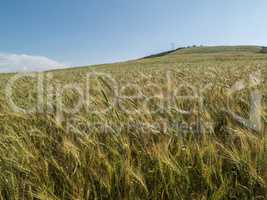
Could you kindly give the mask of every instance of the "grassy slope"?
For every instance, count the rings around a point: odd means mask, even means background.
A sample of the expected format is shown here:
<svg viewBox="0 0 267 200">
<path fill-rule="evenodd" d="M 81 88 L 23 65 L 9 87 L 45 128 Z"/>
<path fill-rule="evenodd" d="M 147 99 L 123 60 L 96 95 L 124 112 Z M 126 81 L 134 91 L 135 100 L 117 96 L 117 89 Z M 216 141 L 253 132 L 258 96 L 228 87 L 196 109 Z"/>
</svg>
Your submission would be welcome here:
<svg viewBox="0 0 267 200">
<path fill-rule="evenodd" d="M 247 83 L 251 74 L 258 71 L 263 79 L 267 79 L 267 54 L 259 53 L 261 47 L 249 46 L 240 47 L 208 47 L 185 49 L 161 57 L 120 63 L 46 72 L 45 75 L 52 73 L 53 79 L 45 82 L 44 112 L 28 114 L 14 113 L 9 107 L 5 99 L 5 84 L 14 74 L 0 75 L 0 128 L 1 132 L 0 143 L 0 198 L 5 199 L 113 199 L 119 198 L 130 199 L 254 199 L 266 199 L 267 164 L 266 149 L 267 140 L 264 128 L 260 133 L 256 133 L 242 126 L 224 112 L 227 107 L 227 91 L 236 81 L 243 80 Z M 47 88 L 57 88 L 68 83 L 75 83 L 85 90 L 86 74 L 91 71 L 109 73 L 115 78 L 121 88 L 129 83 L 139 86 L 143 95 L 164 93 L 159 99 L 164 103 L 168 102 L 167 95 L 181 84 L 189 84 L 200 90 L 208 83 L 212 86 L 204 92 L 204 110 L 193 100 L 185 100 L 172 97 L 170 108 L 152 113 L 151 109 L 159 106 L 159 100 L 153 99 L 144 108 L 144 99 L 124 99 L 121 103 L 129 110 L 139 110 L 139 113 L 126 113 L 117 104 L 106 113 L 94 113 L 93 111 L 105 108 L 111 104 L 113 95 L 110 82 L 101 80 L 92 81 L 91 97 L 92 103 L 86 111 L 85 107 L 75 114 L 60 113 L 55 109 L 56 101 L 54 96 L 52 102 L 46 105 L 47 95 Z M 14 98 L 17 104 L 26 108 L 36 103 L 35 79 L 25 78 L 16 83 L 14 90 Z M 229 103 L 230 109 L 243 116 L 249 116 L 249 89 L 234 96 L 234 100 Z M 164 124 L 193 123 L 199 118 L 202 123 L 201 131 L 194 133 L 190 130 L 182 131 L 171 126 L 164 130 Z M 266 105 L 266 82 L 257 87 L 263 94 L 262 120 L 265 126 L 267 114 Z M 70 107 L 77 104 L 76 94 L 69 91 L 65 93 L 64 103 Z M 110 124 L 111 128 L 106 129 L 87 127 L 88 123 Z M 166 72 L 171 72 L 170 91 L 166 83 Z M 162 128 L 136 126 L 144 123 L 148 125 L 159 124 Z M 192 114 L 182 114 L 179 109 L 187 110 L 192 109 Z M 186 88 L 178 93 L 182 95 L 190 92 Z M 67 127 L 67 122 L 75 125 L 75 129 Z M 127 93 L 136 93 L 128 88 Z M 127 124 L 131 127 L 122 126 Z M 154 86 L 148 84 L 153 82 Z"/>
</svg>

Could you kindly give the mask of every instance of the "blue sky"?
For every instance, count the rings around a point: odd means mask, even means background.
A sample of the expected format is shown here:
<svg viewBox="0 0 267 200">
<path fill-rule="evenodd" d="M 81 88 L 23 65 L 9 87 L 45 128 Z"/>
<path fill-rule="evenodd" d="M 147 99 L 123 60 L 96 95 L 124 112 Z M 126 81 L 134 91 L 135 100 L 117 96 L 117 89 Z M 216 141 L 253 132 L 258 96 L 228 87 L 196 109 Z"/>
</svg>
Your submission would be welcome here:
<svg viewBox="0 0 267 200">
<path fill-rule="evenodd" d="M 0 0 L 0 71 L 18 71 L 26 69 L 39 70 L 52 68 L 56 65 L 74 66 L 113 62 L 141 57 L 153 53 L 170 49 L 171 43 L 175 43 L 176 47 L 187 45 L 229 45 L 244 44 L 267 45 L 267 0 L 261 0 L 254 1 L 248 0 L 144 0 L 135 0 L 131 1 L 121 0 L 10 0 Z"/>
</svg>

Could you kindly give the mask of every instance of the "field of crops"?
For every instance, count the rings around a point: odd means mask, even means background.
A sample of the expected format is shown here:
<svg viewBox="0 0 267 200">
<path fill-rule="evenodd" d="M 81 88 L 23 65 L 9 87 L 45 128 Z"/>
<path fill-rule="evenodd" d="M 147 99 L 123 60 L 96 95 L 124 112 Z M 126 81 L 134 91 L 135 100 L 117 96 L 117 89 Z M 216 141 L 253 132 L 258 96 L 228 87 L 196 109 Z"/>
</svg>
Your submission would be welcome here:
<svg viewBox="0 0 267 200">
<path fill-rule="evenodd" d="M 267 138 L 266 134 L 267 110 L 267 54 L 261 53 L 261 48 L 254 46 L 242 46 L 238 47 L 205 47 L 187 48 L 162 56 L 119 63 L 30 74 L 0 74 L 0 199 L 34 199 L 49 200 L 64 199 L 68 200 L 97 199 L 172 199 L 182 200 L 259 199 L 267 199 Z"/>
</svg>

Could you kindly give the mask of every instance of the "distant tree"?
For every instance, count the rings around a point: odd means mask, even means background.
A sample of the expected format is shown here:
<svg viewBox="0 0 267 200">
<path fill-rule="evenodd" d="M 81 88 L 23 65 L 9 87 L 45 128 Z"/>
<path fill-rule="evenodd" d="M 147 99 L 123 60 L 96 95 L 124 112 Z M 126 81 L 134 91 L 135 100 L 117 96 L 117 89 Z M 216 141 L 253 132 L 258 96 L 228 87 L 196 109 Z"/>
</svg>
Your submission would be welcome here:
<svg viewBox="0 0 267 200">
<path fill-rule="evenodd" d="M 262 53 L 267 53 L 267 47 L 262 47 L 261 52 Z"/>
</svg>

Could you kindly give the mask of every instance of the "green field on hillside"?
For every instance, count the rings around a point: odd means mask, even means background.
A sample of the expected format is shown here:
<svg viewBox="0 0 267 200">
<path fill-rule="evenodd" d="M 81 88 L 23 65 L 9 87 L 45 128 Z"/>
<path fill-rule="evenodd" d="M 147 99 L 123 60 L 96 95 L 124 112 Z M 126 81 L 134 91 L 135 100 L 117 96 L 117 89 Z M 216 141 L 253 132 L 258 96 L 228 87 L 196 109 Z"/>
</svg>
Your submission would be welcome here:
<svg viewBox="0 0 267 200">
<path fill-rule="evenodd" d="M 182 49 L 163 56 L 145 59 L 141 59 L 118 63 L 50 71 L 42 73 L 23 74 L 0 74 L 0 81 L 0 199 L 54 199 L 180 199 L 212 200 L 229 199 L 267 199 L 267 138 L 266 134 L 267 112 L 267 54 L 261 53 L 261 47 L 253 46 L 223 47 L 199 47 Z"/>
</svg>

